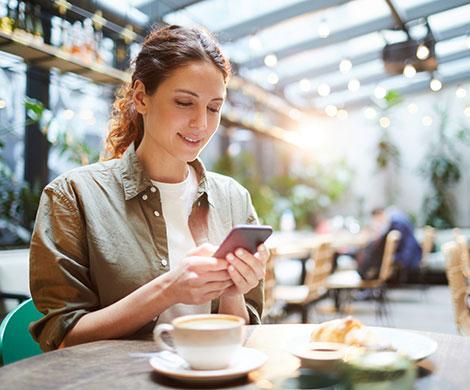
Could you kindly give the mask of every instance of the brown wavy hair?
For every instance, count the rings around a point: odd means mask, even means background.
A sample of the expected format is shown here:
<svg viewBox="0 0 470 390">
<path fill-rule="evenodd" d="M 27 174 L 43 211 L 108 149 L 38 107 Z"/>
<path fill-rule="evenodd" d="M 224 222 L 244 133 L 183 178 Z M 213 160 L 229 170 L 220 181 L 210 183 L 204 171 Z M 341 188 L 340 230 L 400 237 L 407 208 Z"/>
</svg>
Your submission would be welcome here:
<svg viewBox="0 0 470 390">
<path fill-rule="evenodd" d="M 136 111 L 133 101 L 133 87 L 137 79 L 144 84 L 147 95 L 152 95 L 163 81 L 168 78 L 175 69 L 184 66 L 193 61 L 208 61 L 212 63 L 222 72 L 226 84 L 231 74 L 231 67 L 229 62 L 222 52 L 214 36 L 200 29 L 172 25 L 167 27 L 151 31 L 146 37 L 139 53 L 131 66 L 133 70 L 131 82 L 124 84 L 119 90 L 113 104 L 108 134 L 105 143 L 106 155 L 101 159 L 106 160 L 121 157 L 130 144 L 135 141 L 138 146 L 144 136 L 143 116 Z"/>
</svg>

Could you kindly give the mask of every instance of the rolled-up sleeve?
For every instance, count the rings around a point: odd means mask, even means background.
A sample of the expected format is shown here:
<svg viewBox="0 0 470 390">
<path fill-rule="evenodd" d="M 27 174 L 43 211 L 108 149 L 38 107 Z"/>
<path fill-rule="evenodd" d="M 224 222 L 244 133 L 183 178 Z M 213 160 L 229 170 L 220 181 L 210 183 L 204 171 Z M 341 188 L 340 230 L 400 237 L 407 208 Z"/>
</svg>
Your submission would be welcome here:
<svg viewBox="0 0 470 390">
<path fill-rule="evenodd" d="M 93 310 L 99 309 L 99 299 L 92 285 L 90 277 L 86 233 L 86 228 L 72 186 L 65 181 L 52 183 L 46 187 L 42 194 L 36 220 L 30 248 L 30 288 L 33 300 L 38 310 L 45 315 L 42 319 L 31 324 L 30 329 L 32 335 L 44 351 L 48 351 L 58 348 L 66 334 L 82 316 Z"/>
</svg>

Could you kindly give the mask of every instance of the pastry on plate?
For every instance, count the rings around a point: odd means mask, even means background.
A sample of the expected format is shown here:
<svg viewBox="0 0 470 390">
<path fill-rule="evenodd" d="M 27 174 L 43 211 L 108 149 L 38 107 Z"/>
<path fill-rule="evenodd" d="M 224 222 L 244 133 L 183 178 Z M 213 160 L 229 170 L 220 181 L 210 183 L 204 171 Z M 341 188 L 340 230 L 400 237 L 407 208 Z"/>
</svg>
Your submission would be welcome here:
<svg viewBox="0 0 470 390">
<path fill-rule="evenodd" d="M 350 316 L 342 319 L 337 319 L 321 323 L 314 330 L 311 334 L 311 341 L 322 342 L 328 342 L 341 343 L 358 347 L 377 344 L 373 332 L 358 320 Z"/>
</svg>

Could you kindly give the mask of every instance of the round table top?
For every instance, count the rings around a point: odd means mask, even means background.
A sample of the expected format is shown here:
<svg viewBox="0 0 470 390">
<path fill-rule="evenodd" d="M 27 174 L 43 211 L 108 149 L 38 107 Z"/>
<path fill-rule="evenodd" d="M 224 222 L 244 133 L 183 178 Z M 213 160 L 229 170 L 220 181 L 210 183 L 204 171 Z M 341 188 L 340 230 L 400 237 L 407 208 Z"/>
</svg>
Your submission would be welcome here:
<svg viewBox="0 0 470 390">
<path fill-rule="evenodd" d="M 152 340 L 105 340 L 66 348 L 30 358 L 0 368 L 0 387 L 4 389 L 28 389 L 63 388 L 71 389 L 124 388 L 134 389 L 177 388 L 184 388 L 189 386 L 164 377 L 154 372 L 149 363 L 149 357 L 143 356 L 138 357 L 131 355 L 137 353 L 149 353 L 157 351 Z M 288 341 L 303 334 L 307 336 L 313 328 L 313 324 L 284 324 L 276 325 L 247 326 L 245 346 L 258 349 L 266 353 L 269 357 L 267 362 L 260 370 L 252 372 L 247 376 L 225 384 L 224 388 L 245 389 L 272 388 L 272 382 L 276 383 L 277 378 L 293 375 L 299 367 L 300 361 L 287 351 Z M 429 337 L 438 343 L 437 351 L 429 357 L 418 363 L 418 376 L 415 389 L 469 389 L 470 379 L 470 338 L 453 335 L 424 332 L 415 332 Z"/>
</svg>

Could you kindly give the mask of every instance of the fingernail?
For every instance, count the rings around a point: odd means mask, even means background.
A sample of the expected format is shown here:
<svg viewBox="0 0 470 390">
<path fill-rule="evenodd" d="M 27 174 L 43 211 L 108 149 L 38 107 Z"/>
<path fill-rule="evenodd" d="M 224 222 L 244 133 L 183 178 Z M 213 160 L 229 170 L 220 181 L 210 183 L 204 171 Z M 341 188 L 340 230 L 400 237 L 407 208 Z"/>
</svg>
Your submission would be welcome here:
<svg viewBox="0 0 470 390">
<path fill-rule="evenodd" d="M 230 253 L 230 254 L 227 255 L 227 260 L 230 261 L 234 261 L 235 259 L 234 255 Z"/>
<path fill-rule="evenodd" d="M 237 256 L 243 256 L 244 252 L 242 249 L 237 249 L 236 252 Z"/>
<path fill-rule="evenodd" d="M 234 271 L 234 268 L 231 264 L 228 269 L 231 273 L 232 272 Z"/>
</svg>

